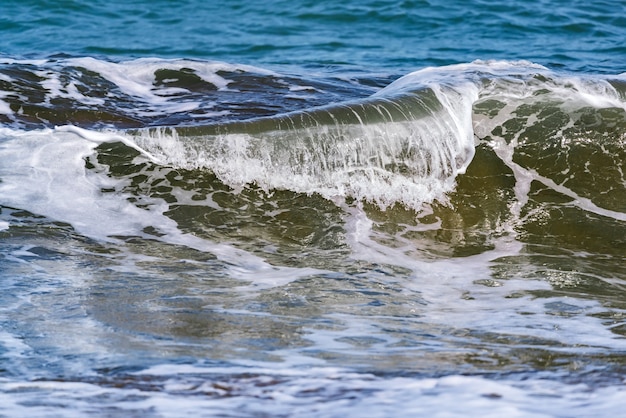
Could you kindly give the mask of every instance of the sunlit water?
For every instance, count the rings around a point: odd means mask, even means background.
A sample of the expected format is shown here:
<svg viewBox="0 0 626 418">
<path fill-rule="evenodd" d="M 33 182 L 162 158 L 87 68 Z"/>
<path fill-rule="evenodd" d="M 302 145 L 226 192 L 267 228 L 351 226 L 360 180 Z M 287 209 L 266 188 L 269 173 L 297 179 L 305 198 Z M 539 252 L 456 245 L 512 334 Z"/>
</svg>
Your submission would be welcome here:
<svg viewBox="0 0 626 418">
<path fill-rule="evenodd" d="M 0 20 L 0 365 L 0 416 L 599 416 L 620 415 L 625 402 L 626 298 L 626 92 L 623 5 L 600 1 L 591 5 L 530 2 L 500 6 L 479 2 L 331 3 L 218 4 L 194 2 L 173 9 L 168 1 L 142 5 L 32 2 L 5 2 Z"/>
</svg>

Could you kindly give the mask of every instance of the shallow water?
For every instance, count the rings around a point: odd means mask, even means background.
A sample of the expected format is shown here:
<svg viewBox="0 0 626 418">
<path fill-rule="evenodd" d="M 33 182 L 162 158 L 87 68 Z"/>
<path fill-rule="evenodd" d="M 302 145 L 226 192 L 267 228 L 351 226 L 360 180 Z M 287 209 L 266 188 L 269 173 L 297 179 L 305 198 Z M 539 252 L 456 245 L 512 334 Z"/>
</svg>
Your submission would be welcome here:
<svg viewBox="0 0 626 418">
<path fill-rule="evenodd" d="M 35 2 L 3 3 L 0 54 L 0 416 L 346 416 L 599 416 L 619 413 L 624 405 L 626 202 L 626 80 L 623 73 L 624 5 L 529 2 L 499 6 L 491 3 L 383 2 L 237 4 L 188 3 L 173 11 L 169 3 L 129 4 Z"/>
</svg>

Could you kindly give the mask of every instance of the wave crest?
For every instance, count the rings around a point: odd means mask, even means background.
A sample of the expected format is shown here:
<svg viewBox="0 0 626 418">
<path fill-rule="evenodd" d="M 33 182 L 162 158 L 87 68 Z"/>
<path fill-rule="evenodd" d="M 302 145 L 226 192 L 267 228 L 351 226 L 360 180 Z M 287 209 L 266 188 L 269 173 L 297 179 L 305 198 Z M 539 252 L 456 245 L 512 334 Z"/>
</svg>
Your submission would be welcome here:
<svg viewBox="0 0 626 418">
<path fill-rule="evenodd" d="M 454 178 L 466 168 L 473 156 L 474 146 L 471 125 L 471 105 L 478 93 L 470 84 L 452 88 L 426 88 L 398 95 L 393 90 L 391 95 L 378 94 L 360 102 L 334 105 L 274 117 L 221 125 L 187 128 L 161 128 L 137 131 L 134 139 L 139 146 L 166 163 L 185 168 L 204 168 L 212 170 L 222 181 L 235 188 L 252 183 L 264 189 L 286 189 L 307 193 L 317 193 L 329 199 L 350 197 L 375 203 L 383 208 L 398 202 L 416 209 L 424 202 L 443 198 L 454 186 Z"/>
</svg>

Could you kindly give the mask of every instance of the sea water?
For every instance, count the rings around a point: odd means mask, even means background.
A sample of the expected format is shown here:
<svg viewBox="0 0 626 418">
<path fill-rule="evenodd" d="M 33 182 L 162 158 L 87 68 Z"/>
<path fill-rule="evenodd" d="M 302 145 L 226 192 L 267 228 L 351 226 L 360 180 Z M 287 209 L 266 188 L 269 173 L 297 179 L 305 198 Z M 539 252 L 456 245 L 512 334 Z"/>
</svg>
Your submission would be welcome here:
<svg viewBox="0 0 626 418">
<path fill-rule="evenodd" d="M 486 1 L 200 2 L 1 1 L 0 12 L 0 416 L 119 416 L 164 417 L 189 416 L 442 416 L 618 416 L 626 405 L 626 74 L 626 3 L 615 1 Z"/>
</svg>

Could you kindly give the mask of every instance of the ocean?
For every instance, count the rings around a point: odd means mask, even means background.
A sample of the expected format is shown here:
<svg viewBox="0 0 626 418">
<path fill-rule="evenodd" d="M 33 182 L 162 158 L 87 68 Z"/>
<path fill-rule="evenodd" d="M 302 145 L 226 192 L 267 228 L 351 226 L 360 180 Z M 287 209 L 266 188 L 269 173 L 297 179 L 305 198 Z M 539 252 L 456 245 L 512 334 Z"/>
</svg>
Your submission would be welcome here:
<svg viewBox="0 0 626 418">
<path fill-rule="evenodd" d="M 225 1 L 5 0 L 0 1 L 0 416 L 13 417 L 294 417 L 578 417 L 621 416 L 626 402 L 626 1 L 474 0 Z"/>
</svg>

